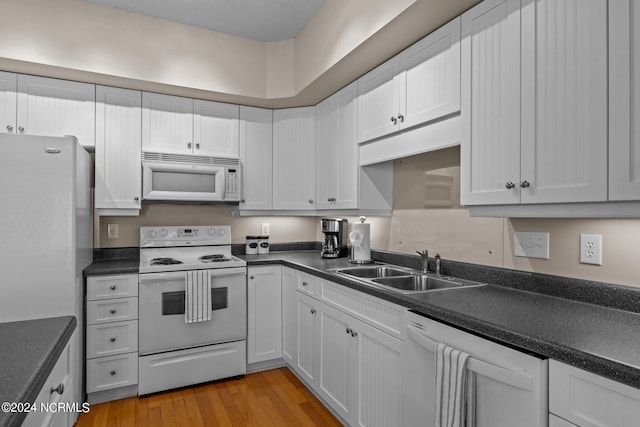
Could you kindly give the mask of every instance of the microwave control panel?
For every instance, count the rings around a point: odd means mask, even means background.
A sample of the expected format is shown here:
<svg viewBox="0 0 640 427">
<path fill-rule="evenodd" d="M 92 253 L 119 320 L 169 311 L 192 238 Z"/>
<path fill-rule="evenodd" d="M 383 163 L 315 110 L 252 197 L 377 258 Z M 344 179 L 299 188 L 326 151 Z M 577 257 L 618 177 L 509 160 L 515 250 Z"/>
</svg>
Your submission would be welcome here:
<svg viewBox="0 0 640 427">
<path fill-rule="evenodd" d="M 225 191 L 225 200 L 240 200 L 239 191 L 239 181 L 238 176 L 239 172 L 239 168 L 226 168 Z"/>
</svg>

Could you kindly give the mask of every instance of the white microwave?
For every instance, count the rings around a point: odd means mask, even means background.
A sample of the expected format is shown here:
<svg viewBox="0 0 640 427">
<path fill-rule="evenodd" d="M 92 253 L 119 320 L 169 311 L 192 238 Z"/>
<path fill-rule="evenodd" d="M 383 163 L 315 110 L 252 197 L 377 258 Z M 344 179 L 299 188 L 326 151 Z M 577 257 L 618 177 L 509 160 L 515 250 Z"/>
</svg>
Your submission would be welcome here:
<svg viewBox="0 0 640 427">
<path fill-rule="evenodd" d="M 212 202 L 216 201 L 233 202 L 240 202 L 241 172 L 239 159 L 146 152 L 142 152 L 142 183 L 144 200 L 198 202 Z"/>
</svg>

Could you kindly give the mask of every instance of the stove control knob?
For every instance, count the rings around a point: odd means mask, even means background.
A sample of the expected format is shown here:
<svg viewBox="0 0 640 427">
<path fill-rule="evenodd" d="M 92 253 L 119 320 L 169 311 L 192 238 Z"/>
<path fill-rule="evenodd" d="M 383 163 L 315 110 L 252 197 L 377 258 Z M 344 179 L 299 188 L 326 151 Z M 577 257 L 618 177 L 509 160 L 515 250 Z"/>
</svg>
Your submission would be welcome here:
<svg viewBox="0 0 640 427">
<path fill-rule="evenodd" d="M 148 236 L 151 238 L 155 238 L 157 235 L 157 231 L 154 229 L 148 231 Z"/>
<path fill-rule="evenodd" d="M 221 228 L 217 230 L 217 235 L 220 236 L 224 236 L 226 234 L 225 229 Z"/>
<path fill-rule="evenodd" d="M 168 233 L 167 229 L 163 229 L 165 228 L 161 229 L 160 229 L 159 233 L 160 237 L 164 238 L 165 237 L 169 234 Z"/>
<path fill-rule="evenodd" d="M 209 228 L 208 231 L 207 231 L 210 236 L 214 236 L 216 232 L 216 229 L 214 228 Z"/>
</svg>

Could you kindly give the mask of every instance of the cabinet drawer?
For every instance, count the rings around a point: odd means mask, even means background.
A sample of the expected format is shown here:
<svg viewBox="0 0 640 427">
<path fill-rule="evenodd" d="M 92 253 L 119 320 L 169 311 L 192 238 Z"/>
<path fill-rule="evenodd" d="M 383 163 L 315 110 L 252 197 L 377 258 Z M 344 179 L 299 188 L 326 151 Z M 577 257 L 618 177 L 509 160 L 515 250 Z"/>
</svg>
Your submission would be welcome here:
<svg viewBox="0 0 640 427">
<path fill-rule="evenodd" d="M 87 278 L 87 300 L 94 300 L 116 298 L 134 297 L 138 295 L 138 274 L 128 274 L 126 275 L 93 276 Z"/>
<path fill-rule="evenodd" d="M 562 418 L 583 427 L 630 427 L 637 426 L 640 418 L 640 390 L 559 362 L 551 360 L 549 366 L 549 411 Z"/>
<path fill-rule="evenodd" d="M 132 321 L 92 325 L 87 327 L 87 332 L 86 357 L 89 358 L 108 356 L 118 354 L 134 352 L 138 350 L 138 323 L 136 319 Z"/>
<path fill-rule="evenodd" d="M 404 316 L 405 310 L 404 308 L 388 302 L 328 281 L 321 281 L 317 284 L 321 289 L 321 295 L 320 300 L 349 314 L 381 330 L 399 338 L 404 339 L 403 334 Z"/>
<path fill-rule="evenodd" d="M 318 279 L 311 275 L 297 271 L 296 274 L 296 289 L 311 296 L 317 296 Z"/>
<path fill-rule="evenodd" d="M 123 298 L 119 299 L 107 300 L 87 301 L 87 325 L 102 323 L 133 320 L 137 319 L 138 315 L 138 298 Z"/>
<path fill-rule="evenodd" d="M 98 358 L 87 360 L 87 393 L 97 392 L 109 389 L 128 386 L 137 384 L 138 380 L 138 352 L 120 355 Z"/>
</svg>

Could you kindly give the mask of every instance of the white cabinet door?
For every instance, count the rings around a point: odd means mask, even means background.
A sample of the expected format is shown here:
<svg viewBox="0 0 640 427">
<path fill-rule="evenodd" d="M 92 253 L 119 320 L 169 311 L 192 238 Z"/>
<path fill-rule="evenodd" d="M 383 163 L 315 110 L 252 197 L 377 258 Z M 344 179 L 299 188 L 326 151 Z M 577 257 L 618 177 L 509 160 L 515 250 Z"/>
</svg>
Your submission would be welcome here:
<svg viewBox="0 0 640 427">
<path fill-rule="evenodd" d="M 637 1 L 619 0 L 609 2 L 609 144 L 609 200 L 640 200 L 640 92 L 639 88 L 640 80 L 640 7 Z"/>
<path fill-rule="evenodd" d="M 215 157 L 222 157 L 237 158 L 239 155 L 239 106 L 235 105 L 194 99 L 193 146 L 193 153 L 199 155 L 203 155 Z"/>
<path fill-rule="evenodd" d="M 317 388 L 318 358 L 318 325 L 317 321 L 318 315 L 318 307 L 320 303 L 300 292 L 295 292 L 297 326 L 295 343 L 296 341 L 295 360 L 294 369 L 301 378 L 310 386 L 315 389 Z"/>
<path fill-rule="evenodd" d="M 400 120 L 398 116 L 403 114 L 405 90 L 402 58 L 394 57 L 363 76 L 357 81 L 358 87 L 358 142 L 362 143 L 400 130 Z"/>
<path fill-rule="evenodd" d="M 293 368 L 296 357 L 296 328 L 297 322 L 295 293 L 296 295 L 296 285 L 295 270 L 286 267 L 282 267 L 282 355 L 286 362 Z"/>
<path fill-rule="evenodd" d="M 316 106 L 316 209 L 353 209 L 358 207 L 358 147 L 356 135 L 357 129 L 357 82 L 354 82 Z"/>
<path fill-rule="evenodd" d="M 0 133 L 16 133 L 17 131 L 16 121 L 17 91 L 17 73 L 0 72 Z"/>
<path fill-rule="evenodd" d="M 263 267 L 249 267 L 247 271 L 248 281 L 247 289 L 248 307 L 248 334 L 247 343 L 248 363 L 263 362 L 281 357 L 282 311 L 281 307 L 282 301 L 282 282 L 280 266 L 267 266 Z"/>
<path fill-rule="evenodd" d="M 457 18 L 438 29 L 404 51 L 401 55 L 404 65 L 406 85 L 406 104 L 403 108 L 403 119 L 400 124 L 401 128 L 406 128 L 437 119 L 460 111 L 460 18 Z"/>
<path fill-rule="evenodd" d="M 21 133 L 33 135 L 58 136 L 71 135 L 76 137 L 81 145 L 91 147 L 95 146 L 95 85 L 91 84 L 26 75 L 18 75 L 17 120 L 17 133 Z"/>
<path fill-rule="evenodd" d="M 519 185 L 520 179 L 520 78 L 520 0 L 486 0 L 462 15 L 461 61 L 462 65 L 461 92 L 463 134 L 461 148 L 461 203 L 465 205 L 486 204 L 505 204 L 520 203 Z"/>
<path fill-rule="evenodd" d="M 272 210 L 273 178 L 272 172 L 273 168 L 272 154 L 273 146 L 273 139 L 272 110 L 241 106 L 240 111 L 240 157 L 243 181 L 242 196 L 240 203 L 240 210 Z"/>
<path fill-rule="evenodd" d="M 95 207 L 99 209 L 132 209 L 139 212 L 141 205 L 141 109 L 142 95 L 140 91 L 101 86 L 96 86 L 96 138 L 95 161 Z"/>
<path fill-rule="evenodd" d="M 607 6 L 607 0 L 526 0 L 522 9 L 522 100 L 521 181 L 530 185 L 521 189 L 521 203 L 547 203 L 603 201 L 607 200 L 607 134 L 608 128 L 607 105 Z"/>
<path fill-rule="evenodd" d="M 273 210 L 314 210 L 315 185 L 315 107 L 302 107 L 289 109 L 275 110 L 273 114 Z"/>
<path fill-rule="evenodd" d="M 144 151 L 180 154 L 191 154 L 193 145 L 193 99 L 161 94 L 143 92 L 142 99 L 142 147 Z"/>
</svg>

